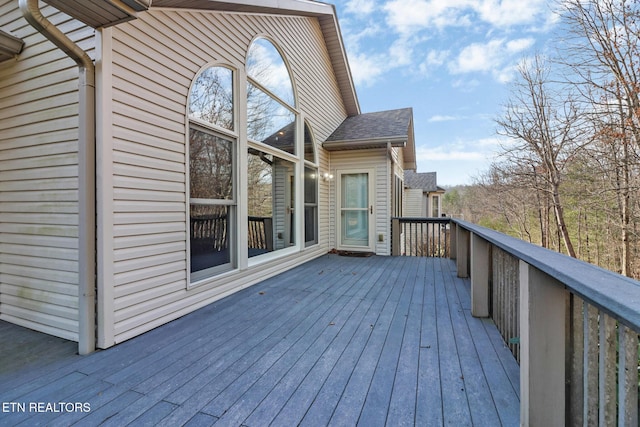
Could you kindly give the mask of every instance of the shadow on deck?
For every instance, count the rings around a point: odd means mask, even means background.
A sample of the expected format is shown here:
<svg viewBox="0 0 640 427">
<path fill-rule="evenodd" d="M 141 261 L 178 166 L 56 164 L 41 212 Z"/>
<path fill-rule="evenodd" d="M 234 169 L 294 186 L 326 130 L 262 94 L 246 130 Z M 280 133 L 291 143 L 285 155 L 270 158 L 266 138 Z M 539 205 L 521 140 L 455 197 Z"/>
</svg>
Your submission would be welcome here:
<svg viewBox="0 0 640 427">
<path fill-rule="evenodd" d="M 456 278 L 455 266 L 449 259 L 402 257 L 349 258 L 329 254 L 242 291 L 113 348 L 82 357 L 75 355 L 65 341 L 47 342 L 40 358 L 28 360 L 24 356 L 35 352 L 34 347 L 17 344 L 20 328 L 1 322 L 3 365 L 6 355 L 26 362 L 3 366 L 0 372 L 0 425 L 68 425 L 79 422 L 83 425 L 219 425 L 230 426 L 357 425 L 408 425 L 431 426 L 444 425 L 511 426 L 519 424 L 518 367 L 491 320 L 473 318 L 470 313 L 469 281 Z M 83 406 L 34 407 L 33 403 L 54 404 L 61 402 L 87 403 Z M 45 412 L 52 408 L 63 412 Z"/>
</svg>

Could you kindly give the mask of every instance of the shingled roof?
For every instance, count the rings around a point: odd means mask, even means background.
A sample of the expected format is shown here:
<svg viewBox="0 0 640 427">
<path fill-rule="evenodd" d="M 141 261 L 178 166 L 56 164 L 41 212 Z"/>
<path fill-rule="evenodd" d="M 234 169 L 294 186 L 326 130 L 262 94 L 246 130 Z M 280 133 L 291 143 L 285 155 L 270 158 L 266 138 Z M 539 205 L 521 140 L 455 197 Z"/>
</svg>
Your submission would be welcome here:
<svg viewBox="0 0 640 427">
<path fill-rule="evenodd" d="M 412 108 L 401 109 L 361 114 L 347 117 L 326 141 L 325 146 L 329 148 L 337 143 L 343 143 L 355 141 L 364 141 L 366 140 L 377 141 L 381 139 L 406 142 L 412 126 Z"/>
<path fill-rule="evenodd" d="M 389 143 L 394 147 L 402 147 L 404 151 L 405 169 L 415 169 L 415 147 L 413 127 L 413 112 L 411 108 L 400 109 L 354 115 L 346 118 L 322 145 L 328 151 L 338 151 L 359 149 L 380 148 L 386 147 Z"/>
<path fill-rule="evenodd" d="M 421 189 L 425 192 L 444 192 L 445 190 L 437 185 L 437 173 L 435 172 L 418 173 L 408 170 L 404 170 L 404 179 L 405 187 L 412 189 Z"/>
</svg>

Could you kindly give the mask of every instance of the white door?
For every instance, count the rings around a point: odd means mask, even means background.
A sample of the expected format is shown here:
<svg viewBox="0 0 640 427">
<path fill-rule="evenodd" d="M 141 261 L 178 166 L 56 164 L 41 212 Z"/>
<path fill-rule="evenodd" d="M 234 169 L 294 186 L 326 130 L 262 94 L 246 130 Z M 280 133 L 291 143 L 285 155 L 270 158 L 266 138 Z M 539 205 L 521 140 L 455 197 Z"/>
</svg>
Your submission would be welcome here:
<svg viewBox="0 0 640 427">
<path fill-rule="evenodd" d="M 372 240 L 374 221 L 374 217 L 372 185 L 372 173 L 368 171 L 359 171 L 355 172 L 340 172 L 339 177 L 339 225 L 338 236 L 340 249 L 367 250 L 373 250 Z"/>
</svg>

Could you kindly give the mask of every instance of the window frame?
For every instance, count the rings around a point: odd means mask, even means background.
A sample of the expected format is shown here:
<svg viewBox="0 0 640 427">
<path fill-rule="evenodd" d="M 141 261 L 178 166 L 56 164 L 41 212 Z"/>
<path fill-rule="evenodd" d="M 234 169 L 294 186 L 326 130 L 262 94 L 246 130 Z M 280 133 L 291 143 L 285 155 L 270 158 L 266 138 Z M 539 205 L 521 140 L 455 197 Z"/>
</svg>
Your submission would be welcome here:
<svg viewBox="0 0 640 427">
<path fill-rule="evenodd" d="M 192 80 L 187 100 L 186 127 L 186 145 L 185 150 L 186 162 L 185 181 L 186 191 L 187 243 L 187 288 L 200 285 L 218 277 L 222 274 L 237 270 L 239 265 L 238 250 L 238 202 L 241 191 L 238 187 L 239 183 L 238 176 L 238 159 L 240 142 L 239 135 L 239 94 L 238 87 L 239 73 L 236 68 L 226 64 L 218 63 L 209 63 L 202 67 Z M 231 154 L 232 195 L 231 199 L 219 199 L 197 198 L 191 197 L 190 160 L 191 133 L 193 129 L 230 142 L 232 146 Z M 227 208 L 228 212 L 227 234 L 229 255 L 229 262 L 192 272 L 192 262 L 191 209 L 192 205 L 213 206 L 222 206 Z M 224 68 L 231 71 L 233 128 L 232 130 L 197 117 L 192 117 L 190 113 L 190 106 L 191 92 L 197 79 L 207 70 L 217 67 Z"/>
<path fill-rule="evenodd" d="M 247 73 L 245 68 L 245 85 L 248 91 L 249 83 L 293 114 L 294 119 L 293 126 L 295 130 L 294 153 L 290 153 L 263 142 L 250 138 L 247 131 L 246 148 L 259 150 L 276 158 L 293 163 L 293 170 L 294 188 L 290 188 L 294 198 L 294 229 L 295 243 L 290 246 L 250 257 L 246 253 L 248 268 L 293 253 L 298 253 L 304 249 L 304 230 L 301 226 L 304 222 L 304 208 L 304 180 L 300 177 L 304 172 L 304 157 L 303 136 L 300 132 L 302 120 L 302 115 L 297 106 L 297 95 L 295 83 L 291 69 L 282 51 L 275 41 L 264 35 L 258 35 L 252 40 L 247 51 L 247 57 L 253 43 L 261 39 L 268 41 L 278 53 L 287 71 L 291 86 L 294 106 L 289 104 Z M 244 105 L 247 110 L 247 120 L 249 115 L 248 106 L 248 99 L 244 99 Z M 245 98 L 249 97 L 247 92 Z M 247 188 L 247 198 L 249 189 Z"/>
<path fill-rule="evenodd" d="M 301 218 L 303 222 L 304 248 L 312 247 L 319 244 L 319 222 L 320 218 L 319 211 L 320 207 L 319 198 L 319 185 L 320 177 L 319 173 L 318 156 L 313 130 L 306 119 L 303 122 L 302 151 L 301 156 L 303 160 L 303 176 L 302 180 L 303 192 L 303 198 L 302 202 L 304 207 L 303 213 Z M 315 184 L 314 188 L 315 194 L 315 204 L 308 204 L 306 201 L 306 178 L 307 180 L 306 168 L 315 173 Z M 307 207 L 315 207 L 314 232 L 314 240 L 306 240 L 306 213 Z M 309 133 L 311 145 L 313 153 L 313 161 L 307 160 L 305 143 L 307 128 Z"/>
</svg>

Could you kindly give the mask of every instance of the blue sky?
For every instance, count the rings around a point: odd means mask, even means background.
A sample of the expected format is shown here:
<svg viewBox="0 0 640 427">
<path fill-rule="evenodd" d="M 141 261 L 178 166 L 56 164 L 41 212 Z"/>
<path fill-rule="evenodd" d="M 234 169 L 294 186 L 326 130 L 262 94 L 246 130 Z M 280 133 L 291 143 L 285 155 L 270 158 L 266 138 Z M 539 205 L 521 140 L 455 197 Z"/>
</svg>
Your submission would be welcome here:
<svg viewBox="0 0 640 427">
<path fill-rule="evenodd" d="M 494 121 L 508 97 L 509 83 L 515 78 L 517 65 L 524 57 L 548 50 L 551 35 L 557 24 L 557 17 L 552 13 L 548 0 L 334 0 L 362 111 L 369 112 L 413 106 L 418 172 L 437 171 L 439 185 L 470 184 L 476 176 L 487 169 L 498 145 Z"/>
</svg>

